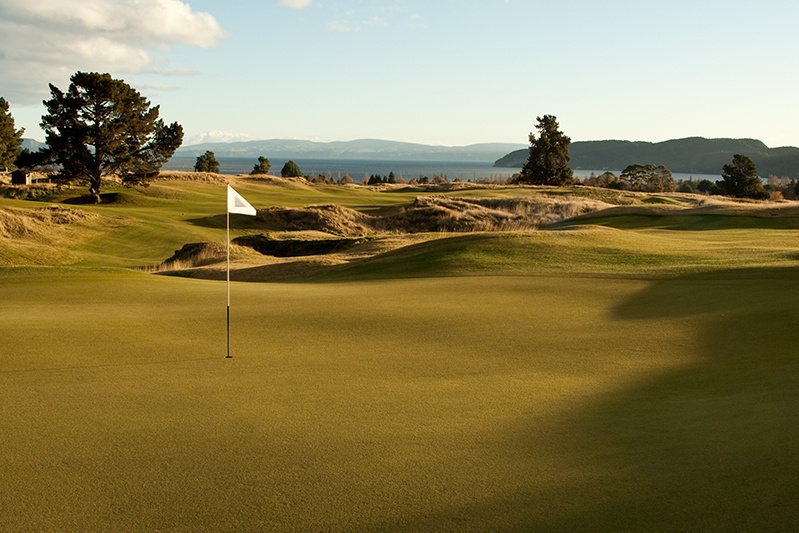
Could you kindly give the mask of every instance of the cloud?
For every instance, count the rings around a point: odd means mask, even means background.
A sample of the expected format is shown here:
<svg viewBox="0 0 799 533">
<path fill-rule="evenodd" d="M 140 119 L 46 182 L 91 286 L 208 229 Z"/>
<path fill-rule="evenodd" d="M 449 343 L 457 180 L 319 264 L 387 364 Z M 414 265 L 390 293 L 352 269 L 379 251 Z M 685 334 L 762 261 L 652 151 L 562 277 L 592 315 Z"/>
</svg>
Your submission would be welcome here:
<svg viewBox="0 0 799 533">
<path fill-rule="evenodd" d="M 283 6 L 298 9 L 304 8 L 310 5 L 311 0 L 278 0 L 278 3 Z"/>
<path fill-rule="evenodd" d="M 327 23 L 327 27 L 332 31 L 345 33 L 350 32 L 356 32 L 360 31 L 361 27 L 360 23 L 354 21 L 340 20 L 335 21 L 331 21 Z"/>
<path fill-rule="evenodd" d="M 82 0 L 78 2 L 65 2 L 61 0 L 40 0 L 34 1 L 0 0 L 0 73 L 0 94 L 17 104 L 29 104 L 46 98 L 49 81 L 60 86 L 77 70 L 121 73 L 142 71 L 157 61 L 151 51 L 168 51 L 175 43 L 206 48 L 213 46 L 226 35 L 215 18 L 207 13 L 195 12 L 182 0 Z"/>
<path fill-rule="evenodd" d="M 201 74 L 201 72 L 195 70 L 183 68 L 176 68 L 168 69 L 155 68 L 146 70 L 143 72 L 162 76 L 175 77 L 186 77 L 197 76 Z"/>
<path fill-rule="evenodd" d="M 378 16 L 374 16 L 367 20 L 360 21 L 356 20 L 337 20 L 328 22 L 327 26 L 331 31 L 342 32 L 359 32 L 364 26 L 371 27 L 385 27 L 389 25 L 387 20 Z"/>
</svg>

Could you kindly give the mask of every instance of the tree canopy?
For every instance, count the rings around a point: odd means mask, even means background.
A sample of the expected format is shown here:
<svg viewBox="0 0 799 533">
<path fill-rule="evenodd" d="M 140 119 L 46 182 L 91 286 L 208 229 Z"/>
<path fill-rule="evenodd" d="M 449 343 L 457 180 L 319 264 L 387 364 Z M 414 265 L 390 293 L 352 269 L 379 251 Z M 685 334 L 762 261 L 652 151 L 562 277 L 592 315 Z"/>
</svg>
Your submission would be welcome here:
<svg viewBox="0 0 799 533">
<path fill-rule="evenodd" d="M 182 143 L 183 129 L 177 122 L 167 125 L 159 118 L 159 106 L 151 107 L 150 102 L 123 80 L 115 79 L 109 74 L 78 72 L 71 77 L 71 82 L 66 93 L 50 83 L 51 99 L 43 102 L 48 113 L 42 117 L 41 126 L 46 136 L 47 150 L 51 160 L 60 166 L 59 178 L 70 181 L 89 180 L 91 195 L 95 202 L 100 202 L 100 189 L 102 177 L 116 174 L 127 184 L 139 183 L 156 175 L 161 167 Z"/>
<path fill-rule="evenodd" d="M 636 191 L 657 192 L 672 192 L 676 190 L 676 183 L 670 170 L 663 165 L 645 164 L 647 165 L 634 164 L 626 167 L 622 172 L 620 178 L 626 184 L 628 189 Z"/>
<path fill-rule="evenodd" d="M 258 163 L 254 167 L 250 175 L 264 175 L 269 174 L 271 168 L 271 164 L 268 158 L 259 155 L 258 159 Z"/>
<path fill-rule="evenodd" d="M 205 153 L 197 157 L 195 162 L 194 169 L 197 172 L 219 173 L 220 166 L 213 151 L 206 151 Z"/>
<path fill-rule="evenodd" d="M 283 165 L 281 172 L 281 177 L 302 177 L 303 175 L 298 166 L 293 160 L 289 160 Z"/>
<path fill-rule="evenodd" d="M 535 126 L 539 133 L 537 138 L 532 131 L 529 135 L 530 145 L 528 159 L 517 181 L 523 183 L 560 186 L 573 182 L 573 173 L 569 166 L 569 146 L 571 139 L 560 131 L 556 117 L 552 115 L 537 117 L 538 124 Z"/>
<path fill-rule="evenodd" d="M 0 97 L 0 169 L 7 170 L 12 167 L 20 152 L 20 148 L 24 129 L 16 130 L 14 118 L 9 111 L 10 107 L 8 102 L 2 97 Z"/>
<path fill-rule="evenodd" d="M 730 164 L 723 165 L 721 185 L 723 192 L 727 195 L 743 198 L 765 199 L 769 196 L 762 183 L 758 175 L 755 163 L 749 157 L 739 154 L 735 154 Z"/>
</svg>

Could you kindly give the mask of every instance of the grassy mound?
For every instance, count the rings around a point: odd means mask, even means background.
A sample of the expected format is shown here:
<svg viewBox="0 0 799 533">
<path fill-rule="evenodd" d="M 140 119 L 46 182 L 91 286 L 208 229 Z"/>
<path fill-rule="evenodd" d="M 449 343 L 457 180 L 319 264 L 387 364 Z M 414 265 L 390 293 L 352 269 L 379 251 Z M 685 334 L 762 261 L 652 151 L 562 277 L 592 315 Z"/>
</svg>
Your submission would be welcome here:
<svg viewBox="0 0 799 533">
<path fill-rule="evenodd" d="M 226 259 L 227 250 L 225 245 L 221 243 L 200 242 L 202 243 L 188 243 L 178 250 L 169 258 L 163 262 L 159 270 L 175 270 L 215 264 Z"/>
<path fill-rule="evenodd" d="M 301 208 L 290 208 L 272 207 L 258 212 L 257 219 L 265 228 L 278 231 L 317 231 L 342 236 L 363 236 L 371 231 L 369 217 L 355 210 L 337 205 L 321 205 Z"/>
<path fill-rule="evenodd" d="M 58 206 L 30 209 L 8 208 L 0 208 L 0 265 L 8 266 L 21 264 L 36 265 L 57 265 L 70 264 L 78 259 L 77 255 L 70 252 L 70 248 L 77 243 L 84 243 L 102 232 L 97 227 L 123 227 L 125 222 L 116 218 L 107 217 L 83 210 Z"/>
<path fill-rule="evenodd" d="M 155 181 L 157 183 L 160 181 L 173 181 L 196 182 L 223 184 L 227 183 L 230 180 L 228 176 L 215 173 L 205 172 L 164 171 L 161 171 L 158 177 Z"/>
<path fill-rule="evenodd" d="M 84 211 L 56 206 L 32 210 L 12 209 L 0 209 L 0 238 L 13 239 L 28 237 L 32 239 L 47 238 L 50 228 L 97 219 L 98 215 Z"/>
<path fill-rule="evenodd" d="M 369 188 L 314 185 L 302 180 L 224 176 L 259 210 L 259 217 L 231 216 L 231 238 L 282 231 L 279 255 L 296 257 L 275 258 L 236 249 L 233 260 L 234 278 L 254 281 L 295 280 L 307 275 L 339 279 L 381 276 L 473 275 L 573 271 L 591 273 L 644 272 L 648 274 L 686 269 L 730 268 L 761 264 L 780 266 L 795 260 L 799 251 L 785 233 L 799 229 L 799 211 L 790 203 L 758 203 L 711 200 L 697 195 L 668 194 L 669 204 L 648 204 L 653 195 L 586 188 L 561 189 L 526 187 L 444 187 L 420 197 L 414 188 Z M 146 188 L 126 188 L 112 182 L 104 183 L 104 193 L 116 195 L 117 202 L 100 206 L 84 205 L 78 210 L 90 218 L 66 226 L 38 218 L 37 209 L 74 197 L 76 191 L 53 192 L 49 203 L 0 199 L 0 204 L 37 222 L 37 228 L 21 238 L 0 237 L 0 257 L 5 265 L 43 264 L 147 267 L 161 264 L 187 243 L 225 243 L 224 184 L 216 177 L 186 173 L 174 176 L 166 175 Z M 166 261 L 168 271 L 191 270 L 187 275 L 218 279 L 219 254 L 208 249 Z M 326 258 L 296 255 L 314 252 L 305 244 L 288 242 L 357 238 L 376 237 L 372 242 L 331 250 L 329 241 L 319 244 Z M 444 238 L 467 232 L 475 237 Z M 551 228 L 559 231 L 537 231 L 532 228 Z"/>
<path fill-rule="evenodd" d="M 423 196 L 415 198 L 411 205 L 391 210 L 386 214 L 368 215 L 353 209 L 336 205 L 323 205 L 298 208 L 274 207 L 259 211 L 258 218 L 265 228 L 278 231 L 318 231 L 341 236 L 355 237 L 377 232 L 405 233 L 498 231 L 529 230 L 594 211 L 607 208 L 608 204 L 592 200 L 563 198 L 479 198 L 444 196 Z"/>
<path fill-rule="evenodd" d="M 589 213 L 552 225 L 554 227 L 567 227 L 582 224 L 594 224 L 623 229 L 663 229 L 687 231 L 700 231 L 730 229 L 762 229 L 766 230 L 799 229 L 799 205 L 791 203 L 777 204 L 715 201 L 688 208 L 632 206 L 614 207 Z"/>
<path fill-rule="evenodd" d="M 417 198 L 411 206 L 396 214 L 384 217 L 373 222 L 373 228 L 402 233 L 433 232 L 438 231 L 457 232 L 531 230 L 545 225 L 609 207 L 609 205 L 598 201 L 572 199 L 534 198 L 470 198 L 427 196 Z"/>
</svg>

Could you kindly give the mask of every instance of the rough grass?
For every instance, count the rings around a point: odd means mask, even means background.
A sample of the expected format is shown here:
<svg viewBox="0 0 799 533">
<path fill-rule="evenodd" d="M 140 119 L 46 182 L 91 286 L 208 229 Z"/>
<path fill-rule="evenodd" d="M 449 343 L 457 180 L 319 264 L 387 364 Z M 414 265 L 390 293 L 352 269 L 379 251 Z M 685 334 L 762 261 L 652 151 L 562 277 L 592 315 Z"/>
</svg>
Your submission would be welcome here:
<svg viewBox="0 0 799 533">
<path fill-rule="evenodd" d="M 411 206 L 396 214 L 380 218 L 372 222 L 373 228 L 401 233 L 444 231 L 452 232 L 532 230 L 550 224 L 609 207 L 609 205 L 601 202 L 582 199 L 566 198 L 557 200 L 545 197 L 531 198 L 461 198 L 449 196 L 425 196 L 417 198 Z"/>
<path fill-rule="evenodd" d="M 32 209 L 8 208 L 0 207 L 0 265 L 6 266 L 23 264 L 34 265 L 57 265 L 68 264 L 79 260 L 79 256 L 69 250 L 75 245 L 87 242 L 94 237 L 102 234 L 100 227 L 121 228 L 126 226 L 126 222 L 116 217 L 103 216 L 79 209 L 59 206 L 49 206 Z"/>
<path fill-rule="evenodd" d="M 233 278 L 255 281 L 295 280 L 313 276 L 337 279 L 402 276 L 410 277 L 570 271 L 591 274 L 630 272 L 667 273 L 672 271 L 790 264 L 799 256 L 797 210 L 791 203 L 758 203 L 727 201 L 683 194 L 667 196 L 676 204 L 646 205 L 648 195 L 586 188 L 563 189 L 516 187 L 445 187 L 436 194 L 418 195 L 419 191 L 407 187 L 383 190 L 357 187 L 313 186 L 302 180 L 226 177 L 260 210 L 260 217 L 231 216 L 232 238 L 284 230 L 284 239 L 292 240 L 291 234 L 317 235 L 316 239 L 368 235 L 377 239 L 325 257 L 279 260 L 237 251 L 233 259 Z M 217 180 L 187 173 L 190 178 L 160 179 L 147 188 L 128 189 L 107 182 L 107 193 L 116 195 L 116 203 L 67 208 L 100 218 L 70 225 L 40 224 L 38 231 L 18 238 L 0 238 L 2 265 L 61 264 L 155 268 L 187 244 L 201 242 L 225 244 L 224 185 Z M 185 275 L 219 279 L 221 254 L 157 267 Z M 0 204 L 19 213 L 36 213 L 39 208 L 58 204 L 0 200 Z M 52 200 L 68 201 L 83 191 L 62 191 Z M 408 239 L 402 230 L 419 231 L 418 238 Z M 445 230 L 474 234 L 451 238 Z M 540 226 L 570 231 L 534 231 Z M 598 197 L 624 205 L 612 207 Z"/>
<path fill-rule="evenodd" d="M 220 243 L 187 243 L 180 250 L 176 250 L 173 256 L 167 259 L 160 265 L 152 269 L 153 272 L 165 272 L 175 270 L 180 270 L 218 263 L 222 261 L 226 261 L 227 255 L 227 250 L 224 244 Z M 233 253 L 239 252 L 237 246 Z"/>
<path fill-rule="evenodd" d="M 317 231 L 345 237 L 356 237 L 373 233 L 370 217 L 353 209 L 335 205 L 318 205 L 299 208 L 293 208 L 273 207 L 260 211 L 257 216 L 257 220 L 266 229 L 281 231 Z"/>
<path fill-rule="evenodd" d="M 568 198 L 555 199 L 546 197 L 494 198 L 439 196 L 419 196 L 408 206 L 378 214 L 369 215 L 354 209 L 336 205 L 313 205 L 301 208 L 279 207 L 270 207 L 258 213 L 257 219 L 262 228 L 280 231 L 318 231 L 345 237 L 356 237 L 382 232 L 398 233 L 499 231 L 530 230 L 609 207 L 609 204 L 591 200 Z"/>
<path fill-rule="evenodd" d="M 6 209 L 0 210 L 0 238 L 11 239 L 17 239 L 29 237 L 33 239 L 43 236 L 47 236 L 50 228 L 96 219 L 96 215 L 84 211 L 56 206 L 34 210 Z"/>
</svg>

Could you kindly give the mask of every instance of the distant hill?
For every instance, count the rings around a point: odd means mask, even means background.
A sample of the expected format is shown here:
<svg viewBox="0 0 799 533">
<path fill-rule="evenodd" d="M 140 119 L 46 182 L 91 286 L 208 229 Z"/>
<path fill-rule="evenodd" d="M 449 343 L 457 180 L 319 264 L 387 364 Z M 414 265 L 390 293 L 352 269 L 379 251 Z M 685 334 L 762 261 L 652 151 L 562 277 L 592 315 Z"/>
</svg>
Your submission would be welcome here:
<svg viewBox="0 0 799 533">
<path fill-rule="evenodd" d="M 31 152 L 35 152 L 42 148 L 46 146 L 46 144 L 29 138 L 23 138 L 21 144 L 21 149 L 27 149 L 31 151 Z"/>
<path fill-rule="evenodd" d="M 204 153 L 208 150 L 213 151 L 216 157 L 250 157 L 255 158 L 259 156 L 278 158 L 395 160 L 442 161 L 477 161 L 491 162 L 512 150 L 523 148 L 524 144 L 504 143 L 488 143 L 454 147 L 429 145 L 373 139 L 363 139 L 350 141 L 318 142 L 303 140 L 274 139 L 266 140 L 220 143 L 205 143 L 181 147 L 174 155 L 185 157 L 195 157 Z"/>
<path fill-rule="evenodd" d="M 573 142 L 570 146 L 571 168 L 578 170 L 621 170 L 631 164 L 663 164 L 675 173 L 720 174 L 724 164 L 730 163 L 734 154 L 741 154 L 750 157 L 756 164 L 760 175 L 765 177 L 770 175 L 799 177 L 799 148 L 793 147 L 770 148 L 760 141 L 752 139 L 705 139 L 698 136 L 655 143 L 613 140 Z M 528 153 L 527 148 L 511 152 L 495 162 L 495 167 L 522 168 L 527 159 Z"/>
</svg>

